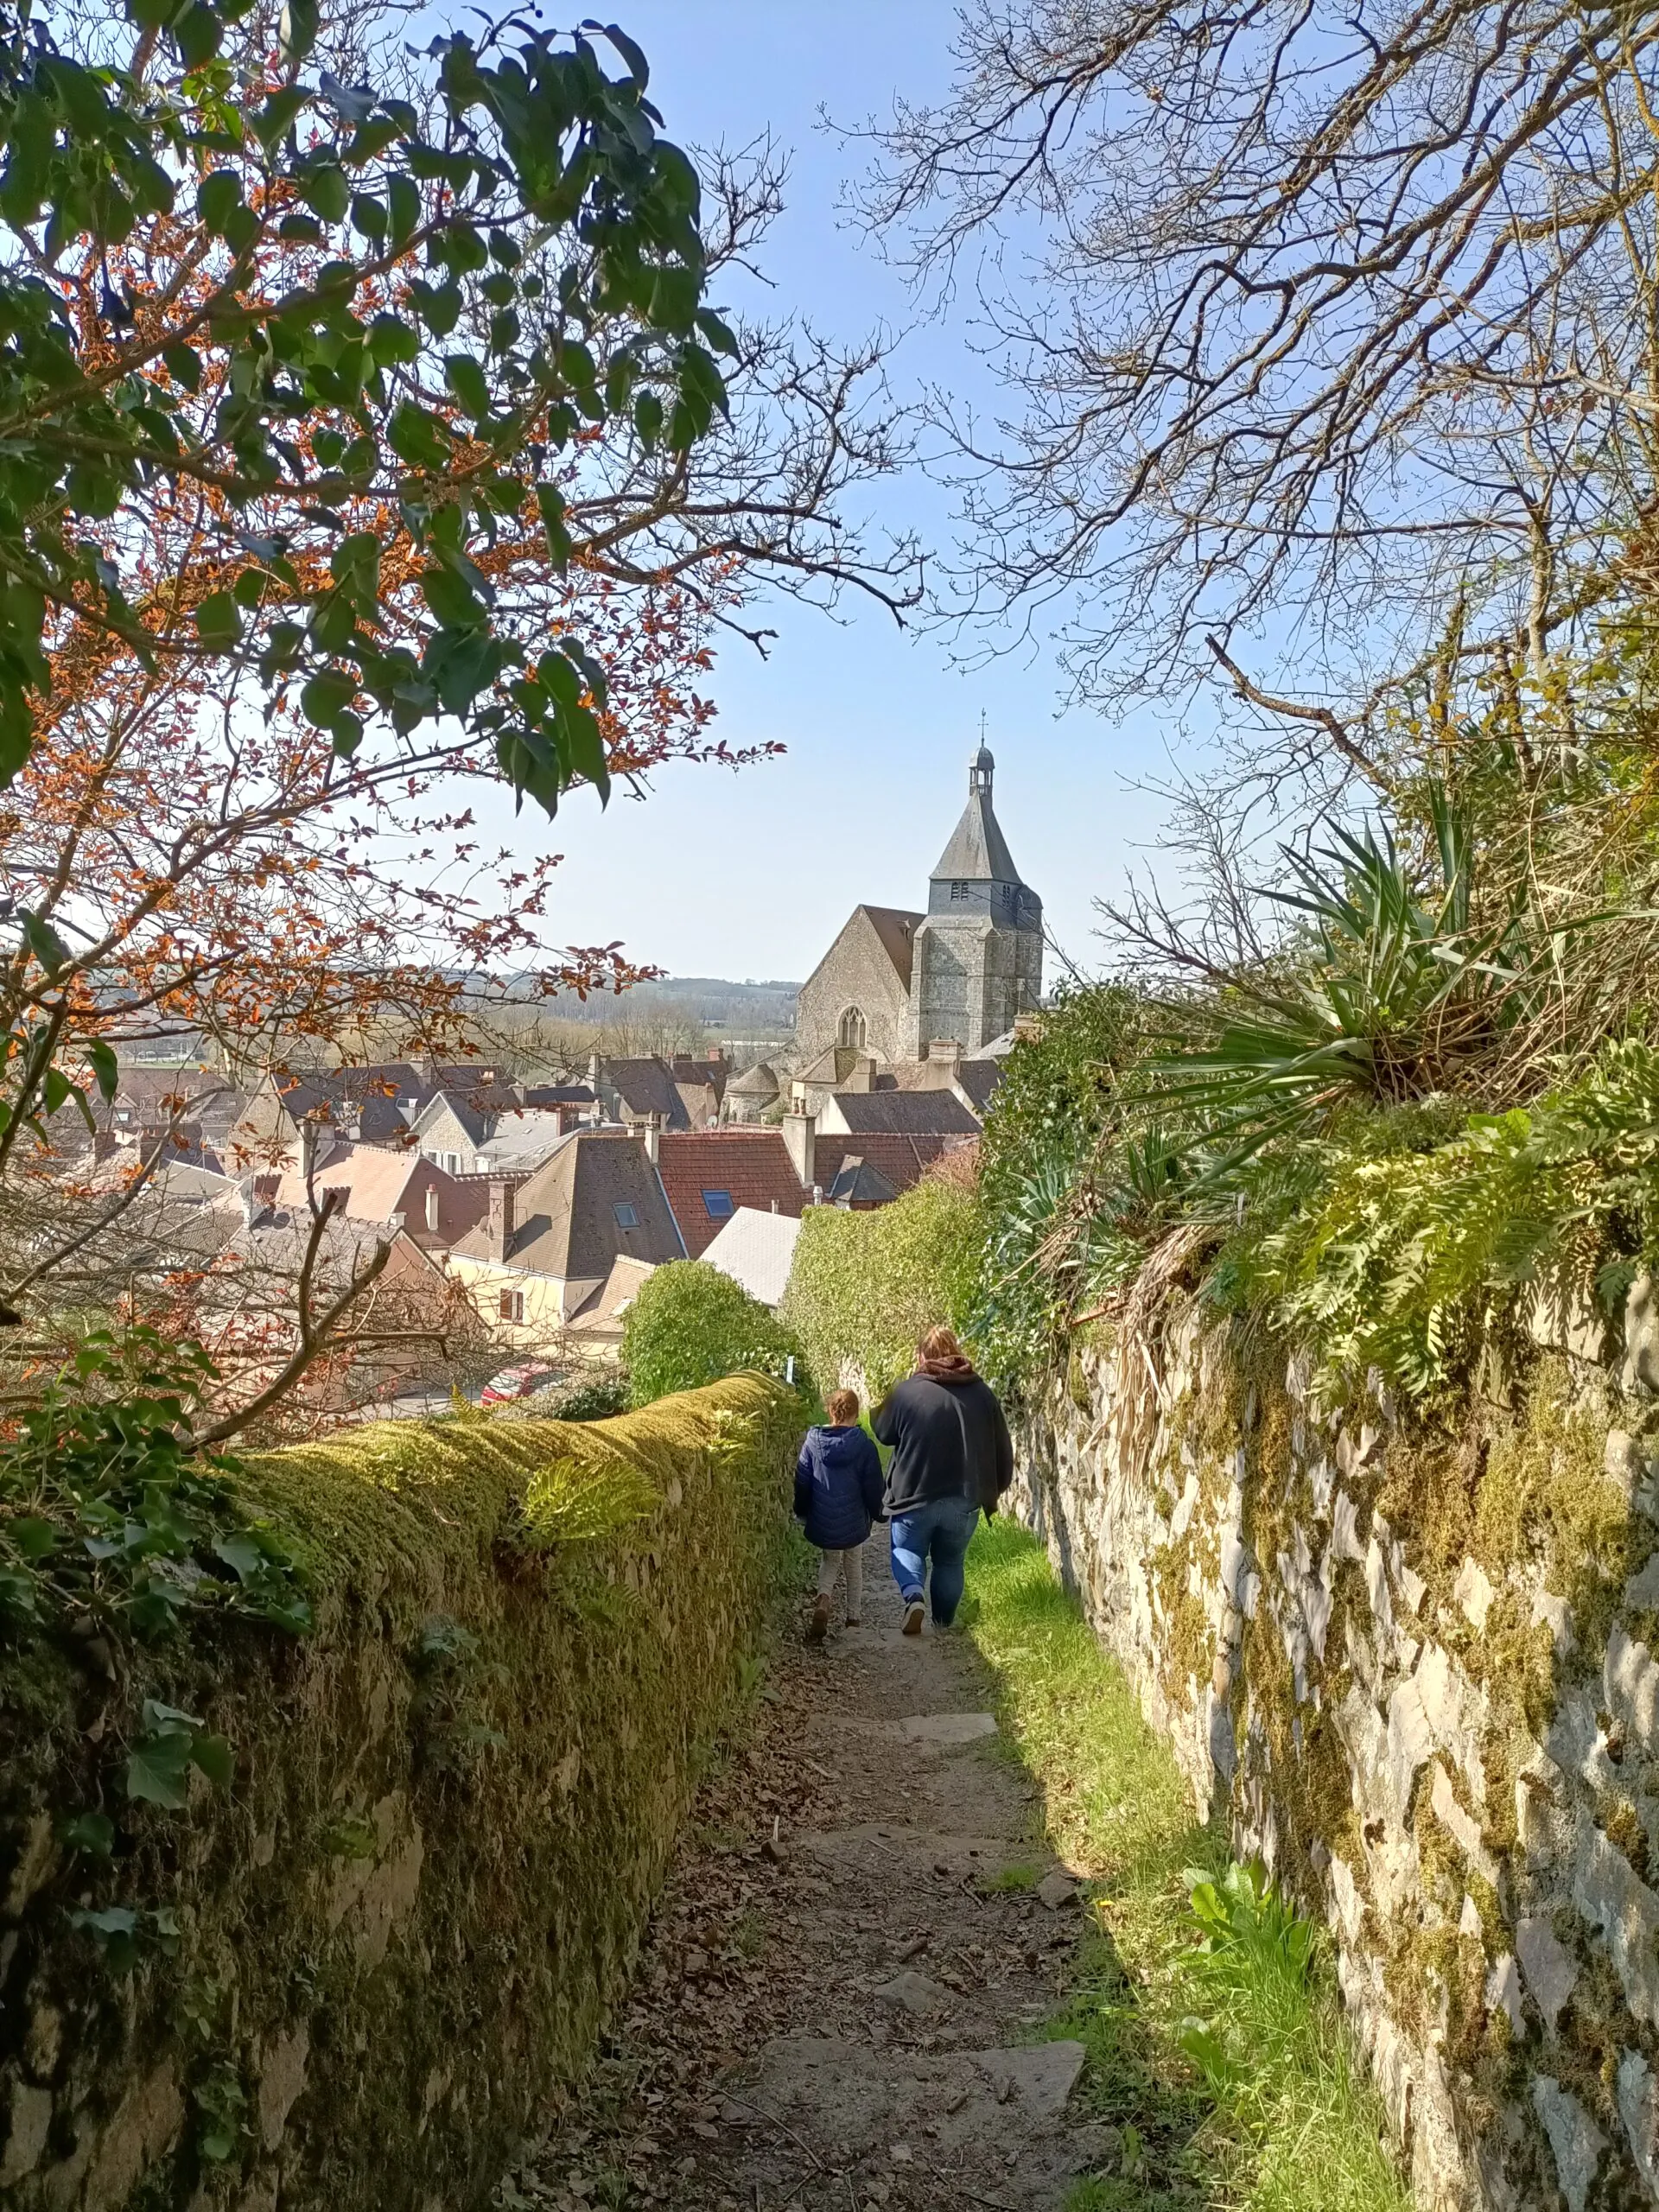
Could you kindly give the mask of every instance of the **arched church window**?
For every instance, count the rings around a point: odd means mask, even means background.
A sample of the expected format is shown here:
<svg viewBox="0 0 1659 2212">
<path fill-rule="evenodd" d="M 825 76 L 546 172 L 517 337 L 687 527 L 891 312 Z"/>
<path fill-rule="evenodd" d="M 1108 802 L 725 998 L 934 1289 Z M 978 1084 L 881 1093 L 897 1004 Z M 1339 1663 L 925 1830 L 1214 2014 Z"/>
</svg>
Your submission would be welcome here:
<svg viewBox="0 0 1659 2212">
<path fill-rule="evenodd" d="M 862 1051 L 867 1045 L 868 1026 L 863 1012 L 855 1007 L 851 1007 L 844 1011 L 840 1020 L 837 1041 L 840 1046 Z"/>
</svg>

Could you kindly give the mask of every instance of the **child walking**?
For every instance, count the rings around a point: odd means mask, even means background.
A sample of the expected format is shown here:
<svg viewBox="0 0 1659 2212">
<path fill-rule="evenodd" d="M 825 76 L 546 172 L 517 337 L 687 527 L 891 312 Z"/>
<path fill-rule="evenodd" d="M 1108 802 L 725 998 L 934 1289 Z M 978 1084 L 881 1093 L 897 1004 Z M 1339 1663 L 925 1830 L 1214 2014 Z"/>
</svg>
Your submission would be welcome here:
<svg viewBox="0 0 1659 2212">
<path fill-rule="evenodd" d="M 809 1429 L 797 1465 L 793 1513 L 804 1523 L 806 1537 L 821 1550 L 817 1601 L 807 1630 L 810 1640 L 822 1641 L 829 1626 L 836 1581 L 844 1569 L 847 1625 L 858 1625 L 861 1610 L 863 1547 L 881 1513 L 884 1482 L 879 1452 L 868 1433 L 858 1424 L 861 1401 L 854 1391 L 838 1389 L 825 1401 L 830 1425 Z"/>
</svg>

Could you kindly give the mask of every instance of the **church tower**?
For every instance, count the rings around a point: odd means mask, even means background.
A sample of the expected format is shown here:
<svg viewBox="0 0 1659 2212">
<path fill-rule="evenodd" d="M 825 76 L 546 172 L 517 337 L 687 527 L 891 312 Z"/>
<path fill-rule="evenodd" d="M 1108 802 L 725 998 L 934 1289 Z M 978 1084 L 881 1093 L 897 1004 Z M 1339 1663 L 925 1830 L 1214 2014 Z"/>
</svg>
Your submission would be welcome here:
<svg viewBox="0 0 1659 2212">
<path fill-rule="evenodd" d="M 968 804 L 931 877 L 927 914 L 916 931 L 903 1048 L 905 1057 L 920 1059 L 934 1042 L 954 1041 L 968 1052 L 976 1052 L 1012 1028 L 1020 1014 L 1035 1008 L 1040 998 L 1043 944 L 1040 899 L 1020 880 L 993 810 L 994 758 L 982 742 L 970 762 Z"/>
</svg>

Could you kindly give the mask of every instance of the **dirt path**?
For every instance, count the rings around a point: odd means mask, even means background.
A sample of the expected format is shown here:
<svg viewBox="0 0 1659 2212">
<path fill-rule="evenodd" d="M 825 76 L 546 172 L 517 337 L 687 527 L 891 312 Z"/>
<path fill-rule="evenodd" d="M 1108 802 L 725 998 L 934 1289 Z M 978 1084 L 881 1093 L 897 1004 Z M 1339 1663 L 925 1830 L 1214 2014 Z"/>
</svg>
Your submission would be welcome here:
<svg viewBox="0 0 1659 2212">
<path fill-rule="evenodd" d="M 612 2048 L 539 2158 L 503 2186 L 501 2204 L 600 2208 L 659 2202 L 720 2212 L 896 2212 L 913 2205 L 981 2212 L 1035 2212 L 1060 2204 L 1072 2177 L 1096 2166 L 1109 2145 L 1068 2103 L 1084 2056 L 1080 2044 L 1028 2040 L 1053 2006 L 1081 1922 L 1070 1881 L 1042 1843 L 1035 1795 L 995 1732 L 982 1663 L 957 1636 L 906 1639 L 877 1535 L 869 1550 L 865 1624 L 812 1647 L 788 1631 L 769 1671 L 752 1741 L 705 1789 Z"/>
</svg>

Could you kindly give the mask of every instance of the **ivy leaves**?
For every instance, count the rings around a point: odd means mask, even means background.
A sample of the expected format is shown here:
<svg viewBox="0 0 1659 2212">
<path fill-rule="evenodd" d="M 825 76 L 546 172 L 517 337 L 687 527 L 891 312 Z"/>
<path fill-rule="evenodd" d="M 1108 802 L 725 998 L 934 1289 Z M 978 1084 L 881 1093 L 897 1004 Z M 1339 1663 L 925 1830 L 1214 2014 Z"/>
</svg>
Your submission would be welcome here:
<svg viewBox="0 0 1659 2212">
<path fill-rule="evenodd" d="M 213 1786 L 228 1788 L 234 1776 L 235 1754 L 226 1738 L 207 1732 L 200 1719 L 155 1700 L 145 1699 L 142 1708 L 142 1732 L 128 1756 L 124 1777 L 127 1797 L 173 1810 L 182 1809 L 188 1802 L 190 1771 L 199 1771 Z"/>
<path fill-rule="evenodd" d="M 150 1642 L 168 1632 L 187 1612 L 211 1608 L 248 1615 L 293 1634 L 309 1626 L 310 1611 L 296 1562 L 276 1529 L 244 1514 L 225 1479 L 236 1463 L 195 1452 L 188 1420 L 211 1367 L 200 1346 L 171 1346 L 149 1329 L 137 1329 L 118 1338 L 104 1331 L 88 1336 L 68 1371 L 22 1418 L 16 1433 L 0 1449 L 0 1631 L 51 1629 L 78 1614 Z"/>
<path fill-rule="evenodd" d="M 150 55 L 142 78 L 60 54 L 39 24 L 0 36 L 0 225 L 27 238 L 0 271 L 0 784 L 15 776 L 32 741 L 32 699 L 50 689 L 46 645 L 67 613 L 118 635 L 143 659 L 165 650 L 225 661 L 227 686 L 254 674 L 272 697 L 289 700 L 348 757 L 376 721 L 403 734 L 452 719 L 488 747 L 504 776 L 550 811 L 573 782 L 604 787 L 603 688 L 579 645 L 550 669 L 502 618 L 480 566 L 503 527 L 541 526 L 547 563 L 561 573 L 578 552 L 558 479 L 577 457 L 616 442 L 674 470 L 729 405 L 719 360 L 737 341 L 706 302 L 698 178 L 683 153 L 660 137 L 644 54 L 621 31 L 589 26 L 624 68 L 607 74 L 594 38 L 529 30 L 438 38 L 429 49 L 429 111 L 304 69 L 320 28 L 312 0 L 291 0 L 283 21 L 293 79 L 273 75 L 256 39 L 234 35 L 250 0 L 126 0 Z M 201 515 L 203 583 L 159 624 L 114 557 L 123 519 L 176 496 Z M 418 599 L 391 601 L 379 558 L 391 519 L 413 546 Z M 39 269 L 99 284 L 99 315 L 77 318 Z"/>
</svg>

